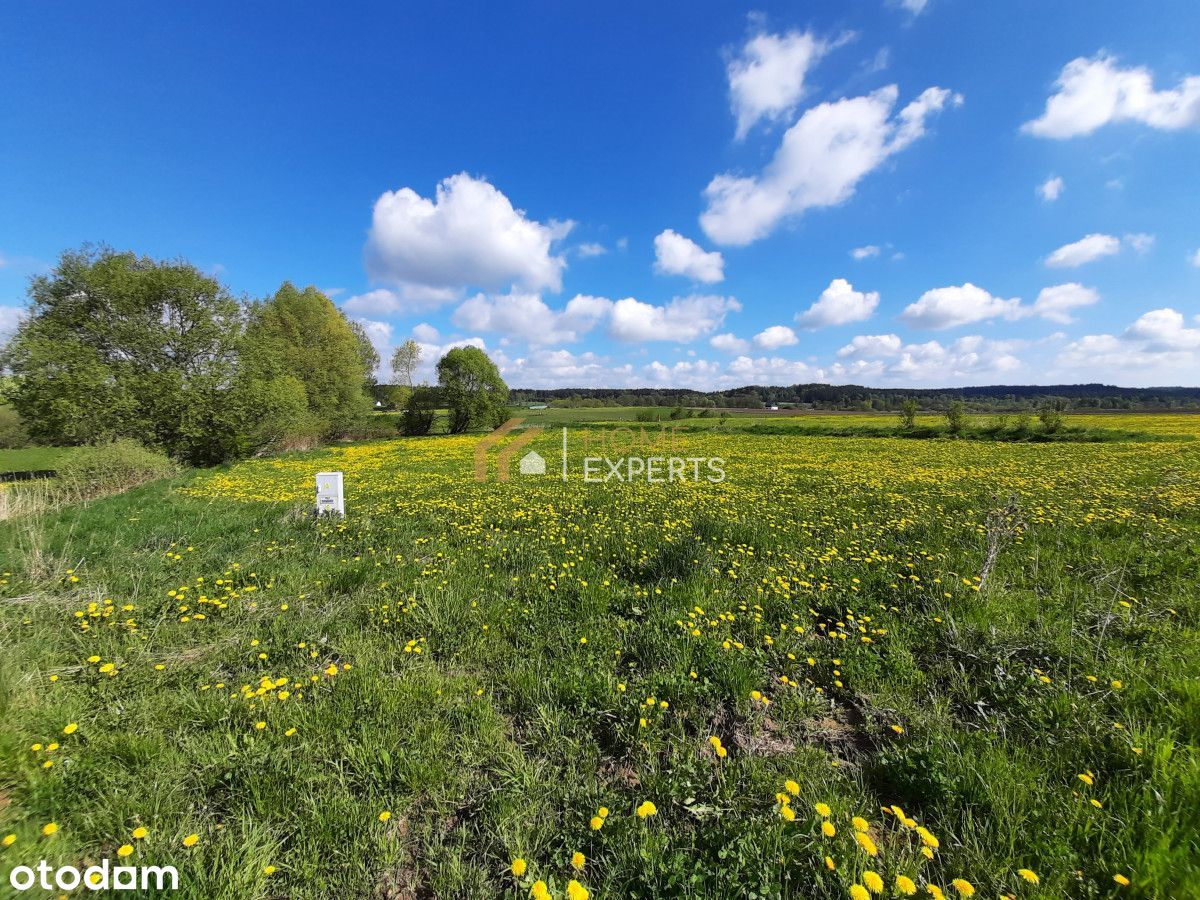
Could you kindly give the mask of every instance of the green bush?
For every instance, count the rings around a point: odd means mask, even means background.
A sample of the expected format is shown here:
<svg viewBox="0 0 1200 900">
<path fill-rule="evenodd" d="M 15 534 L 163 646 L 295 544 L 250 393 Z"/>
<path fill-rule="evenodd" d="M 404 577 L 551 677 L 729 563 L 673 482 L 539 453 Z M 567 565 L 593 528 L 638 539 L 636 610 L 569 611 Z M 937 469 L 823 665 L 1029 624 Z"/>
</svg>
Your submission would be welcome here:
<svg viewBox="0 0 1200 900">
<path fill-rule="evenodd" d="M 420 436 L 429 434 L 432 428 L 438 407 L 439 396 L 437 390 L 428 386 L 422 385 L 412 390 L 399 421 L 399 429 L 405 436 Z"/>
<path fill-rule="evenodd" d="M 167 455 L 146 448 L 131 440 L 121 439 L 108 444 L 80 448 L 71 453 L 64 462 L 57 467 L 57 475 L 73 489 L 83 494 L 109 493 L 175 474 L 179 469 Z"/>
<path fill-rule="evenodd" d="M 0 449 L 13 449 L 26 447 L 29 443 L 29 437 L 25 429 L 20 416 L 10 405 L 0 405 Z"/>
</svg>

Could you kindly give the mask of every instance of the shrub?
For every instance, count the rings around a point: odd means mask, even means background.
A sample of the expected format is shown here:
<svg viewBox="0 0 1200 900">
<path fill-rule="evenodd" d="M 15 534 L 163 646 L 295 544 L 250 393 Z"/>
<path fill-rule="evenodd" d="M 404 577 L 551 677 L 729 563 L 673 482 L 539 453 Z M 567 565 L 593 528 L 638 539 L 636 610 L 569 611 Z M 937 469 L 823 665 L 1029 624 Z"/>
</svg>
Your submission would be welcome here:
<svg viewBox="0 0 1200 900">
<path fill-rule="evenodd" d="M 165 454 L 146 448 L 132 440 L 122 439 L 108 444 L 81 448 L 74 451 L 57 468 L 57 475 L 69 489 L 84 496 L 120 491 L 147 482 L 175 474 L 179 469 Z"/>
<path fill-rule="evenodd" d="M 1038 412 L 1038 417 L 1046 433 L 1051 434 L 1055 433 L 1061 430 L 1064 424 L 1064 420 L 1061 402 L 1053 401 L 1044 405 Z"/>
<path fill-rule="evenodd" d="M 966 424 L 966 413 L 965 404 L 959 400 L 955 400 L 950 403 L 944 413 L 949 430 L 952 434 L 957 435 L 962 433 Z"/>
<path fill-rule="evenodd" d="M 413 388 L 399 421 L 399 429 L 405 436 L 420 436 L 430 434 L 437 410 L 438 394 L 436 390 L 428 386 L 423 385 Z"/>
<path fill-rule="evenodd" d="M 919 409 L 918 403 L 915 399 L 909 398 L 902 403 L 899 413 L 902 428 L 908 430 L 914 428 L 916 423 L 916 416 Z"/>
<path fill-rule="evenodd" d="M 635 414 L 635 421 L 645 423 L 652 422 L 665 421 L 668 414 L 655 408 L 646 408 L 638 410 Z"/>
<path fill-rule="evenodd" d="M 29 438 L 20 416 L 10 405 L 0 405 L 0 449 L 10 449 L 26 447 L 29 443 Z"/>
</svg>

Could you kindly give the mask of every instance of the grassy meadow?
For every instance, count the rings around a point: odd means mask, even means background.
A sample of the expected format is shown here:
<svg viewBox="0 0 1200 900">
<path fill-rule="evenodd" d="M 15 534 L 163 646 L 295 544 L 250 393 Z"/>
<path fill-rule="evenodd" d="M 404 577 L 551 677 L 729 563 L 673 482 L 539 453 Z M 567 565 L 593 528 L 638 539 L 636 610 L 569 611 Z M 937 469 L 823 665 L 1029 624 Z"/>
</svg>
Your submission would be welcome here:
<svg viewBox="0 0 1200 900">
<path fill-rule="evenodd" d="M 63 865 L 108 858 L 179 867 L 183 898 L 660 897 L 1200 897 L 1200 471 L 1199 416 L 1105 417 L 1104 427 L 1158 436 L 1091 443 L 842 437 L 685 421 L 666 454 L 724 459 L 724 482 L 584 483 L 583 440 L 604 440 L 599 429 L 571 431 L 568 481 L 558 478 L 561 433 L 550 427 L 533 442 L 554 474 L 477 482 L 471 475 L 476 436 L 396 439 L 258 459 L 158 481 L 109 498 L 0 523 L 0 853 L 4 871 L 45 858 Z M 346 473 L 346 520 L 312 518 L 313 473 L 332 468 Z"/>
</svg>

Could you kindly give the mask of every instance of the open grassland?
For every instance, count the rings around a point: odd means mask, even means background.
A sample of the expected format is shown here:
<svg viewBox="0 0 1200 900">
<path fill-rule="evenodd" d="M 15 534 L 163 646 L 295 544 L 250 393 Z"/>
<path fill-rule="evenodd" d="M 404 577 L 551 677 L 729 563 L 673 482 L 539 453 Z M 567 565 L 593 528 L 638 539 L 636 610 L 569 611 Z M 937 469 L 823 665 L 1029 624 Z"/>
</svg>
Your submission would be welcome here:
<svg viewBox="0 0 1200 900">
<path fill-rule="evenodd" d="M 45 857 L 61 864 L 113 856 L 180 867 L 182 897 L 526 897 L 537 879 L 556 897 L 582 897 L 828 897 L 869 896 L 1194 897 L 1200 890 L 1200 446 L 1182 441 L 1041 444 L 777 435 L 732 429 L 677 434 L 674 454 L 725 458 L 723 483 L 583 483 L 581 435 L 572 435 L 567 482 L 554 475 L 477 483 L 470 474 L 475 436 L 398 440 L 258 460 L 160 482 L 31 521 L 0 522 L 0 822 L 5 868 Z M 318 522 L 306 515 L 316 470 L 345 471 L 348 519 Z M 557 474 L 560 433 L 547 429 L 534 444 Z M 995 566 L 981 586 L 990 544 Z"/>
<path fill-rule="evenodd" d="M 67 457 L 71 452 L 68 448 L 52 447 L 32 447 L 15 449 L 0 449 L 0 474 L 18 472 L 53 470 L 54 466 Z"/>
</svg>

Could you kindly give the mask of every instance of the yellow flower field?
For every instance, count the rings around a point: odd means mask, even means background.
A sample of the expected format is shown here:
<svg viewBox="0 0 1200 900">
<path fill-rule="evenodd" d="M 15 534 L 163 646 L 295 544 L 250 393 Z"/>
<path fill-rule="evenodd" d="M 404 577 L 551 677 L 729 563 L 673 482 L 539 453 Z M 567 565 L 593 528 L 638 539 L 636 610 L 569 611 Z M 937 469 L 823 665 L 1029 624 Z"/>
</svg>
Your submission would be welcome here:
<svg viewBox="0 0 1200 900">
<path fill-rule="evenodd" d="M 1185 440 L 1036 443 L 811 436 L 716 428 L 664 431 L 635 425 L 624 431 L 571 428 L 564 482 L 559 429 L 546 429 L 532 442 L 548 474 L 498 477 L 473 478 L 474 436 L 393 440 L 245 461 L 56 514 L 34 530 L 9 522 L 0 627 L 18 640 L 0 664 L 9 697 L 1 733 L 4 857 L 105 855 L 179 865 L 184 896 L 772 897 L 1188 896 L 1196 877 L 1200 774 L 1197 526 L 1200 521 L 1200 446 Z M 722 460 L 723 480 L 586 480 L 583 458 L 601 447 L 619 454 Z M 316 471 L 344 472 L 347 518 L 315 520 L 310 512 Z M 1191 436 L 1194 417 L 1138 416 L 1135 431 Z"/>
</svg>

